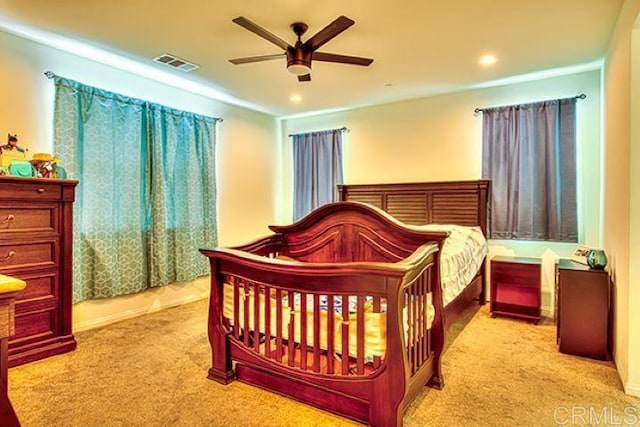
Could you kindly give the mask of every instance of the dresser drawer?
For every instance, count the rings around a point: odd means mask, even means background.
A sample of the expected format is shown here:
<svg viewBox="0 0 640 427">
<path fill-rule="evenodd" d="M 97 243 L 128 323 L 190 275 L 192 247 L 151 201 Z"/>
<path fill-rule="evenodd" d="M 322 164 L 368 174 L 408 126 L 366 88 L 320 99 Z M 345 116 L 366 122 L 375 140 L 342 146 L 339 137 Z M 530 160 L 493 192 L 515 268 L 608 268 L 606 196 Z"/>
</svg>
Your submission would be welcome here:
<svg viewBox="0 0 640 427">
<path fill-rule="evenodd" d="M 15 304 L 19 306 L 31 303 L 35 301 L 50 300 L 56 299 L 58 294 L 58 272 L 56 270 L 51 272 L 18 274 L 20 279 L 26 282 L 26 286 L 18 295 Z"/>
<path fill-rule="evenodd" d="M 5 200 L 49 200 L 60 200 L 62 197 L 62 187 L 60 184 L 53 182 L 49 183 L 39 182 L 35 182 L 25 179 L 24 183 L 20 182 L 13 183 L 11 186 L 5 185 L 0 185 L 0 199 Z"/>
<path fill-rule="evenodd" d="M 37 268 L 56 267 L 58 258 L 58 239 L 51 239 L 34 241 L 10 242 L 0 242 L 0 272 L 4 272 L 8 270 L 15 270 Z"/>
<path fill-rule="evenodd" d="M 15 334 L 11 338 L 10 342 L 21 342 L 30 341 L 34 339 L 41 339 L 51 337 L 57 334 L 57 311 L 56 307 L 46 307 L 33 312 L 23 313 L 16 312 L 15 319 Z"/>
<path fill-rule="evenodd" d="M 39 204 L 35 206 L 32 204 L 16 204 L 8 205 L 3 202 L 0 206 L 0 236 L 12 233 L 24 233 L 33 232 L 54 233 L 58 233 L 58 211 L 55 204 Z"/>
</svg>

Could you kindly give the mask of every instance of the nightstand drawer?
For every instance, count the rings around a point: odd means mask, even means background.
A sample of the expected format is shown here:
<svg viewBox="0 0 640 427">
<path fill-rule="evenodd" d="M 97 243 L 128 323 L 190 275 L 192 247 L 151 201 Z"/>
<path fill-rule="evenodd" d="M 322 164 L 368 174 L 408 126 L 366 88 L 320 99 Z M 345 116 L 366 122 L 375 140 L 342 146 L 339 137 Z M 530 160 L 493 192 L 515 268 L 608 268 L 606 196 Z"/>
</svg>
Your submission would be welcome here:
<svg viewBox="0 0 640 427">
<path fill-rule="evenodd" d="M 491 298 L 490 307 L 492 316 L 503 315 L 530 319 L 537 323 L 540 319 L 541 260 L 534 258 L 506 257 L 494 257 L 490 262 L 490 270 Z"/>
<path fill-rule="evenodd" d="M 50 240 L 16 242 L 6 243 L 0 243 L 0 271 L 37 268 L 54 267 L 57 265 L 58 252 L 57 247 L 57 239 L 49 239 Z"/>
<path fill-rule="evenodd" d="M 21 233 L 36 232 L 57 233 L 58 229 L 57 225 L 58 221 L 56 205 L 43 206 L 42 204 L 35 206 L 13 204 L 12 206 L 0 205 L 0 235 L 8 233 Z"/>
<path fill-rule="evenodd" d="M 508 269 L 499 267 L 496 265 L 492 270 L 492 280 L 499 282 L 510 283 L 516 285 L 533 287 L 537 288 L 540 287 L 539 281 L 540 271 L 540 266 L 534 267 L 528 265 L 524 267 L 520 266 L 517 268 L 512 268 Z"/>
</svg>

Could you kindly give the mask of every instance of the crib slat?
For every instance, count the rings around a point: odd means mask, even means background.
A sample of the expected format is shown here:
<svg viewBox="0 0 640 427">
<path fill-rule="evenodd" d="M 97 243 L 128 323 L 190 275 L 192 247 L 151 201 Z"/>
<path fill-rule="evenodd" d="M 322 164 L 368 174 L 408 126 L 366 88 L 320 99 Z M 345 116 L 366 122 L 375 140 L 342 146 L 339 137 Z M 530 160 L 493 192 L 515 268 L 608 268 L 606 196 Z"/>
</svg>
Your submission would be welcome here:
<svg viewBox="0 0 640 427">
<path fill-rule="evenodd" d="M 411 295 L 409 289 L 405 289 L 404 295 L 405 299 L 407 329 L 406 336 L 407 337 L 406 342 L 407 347 L 406 348 L 409 365 L 412 374 L 413 370 L 412 347 L 412 331 L 411 306 L 412 302 L 411 299 Z"/>
<path fill-rule="evenodd" d="M 426 287 L 424 283 L 424 273 L 420 278 L 420 315 L 422 320 L 420 323 L 420 356 L 421 364 L 423 364 L 429 357 L 426 350 L 425 345 L 427 341 L 427 291 Z"/>
<path fill-rule="evenodd" d="M 269 286 L 265 286 L 264 289 L 265 302 L 264 307 L 264 316 L 265 324 L 264 333 L 265 351 L 265 355 L 267 358 L 271 358 L 271 289 Z"/>
<path fill-rule="evenodd" d="M 426 358 L 429 358 L 431 354 L 431 331 L 428 329 L 426 329 L 426 334 L 425 345 L 424 344 Z M 431 279 L 430 268 L 423 273 L 425 289 L 427 294 L 431 292 Z M 427 320 L 425 318 L 425 323 Z M 426 328 L 426 323 L 424 327 Z M 426 318 L 426 312 L 425 315 Z M 426 298 L 426 294 L 425 297 Z"/>
<path fill-rule="evenodd" d="M 320 315 L 321 317 L 320 308 L 320 297 L 318 294 L 314 294 L 313 299 L 313 372 L 320 372 Z"/>
<path fill-rule="evenodd" d="M 301 301 L 300 306 L 300 317 L 301 321 L 300 332 L 300 367 L 303 371 L 307 369 L 307 293 L 301 293 L 300 296 Z"/>
<path fill-rule="evenodd" d="M 335 335 L 335 327 L 334 320 L 335 322 L 334 301 L 334 295 L 327 295 L 327 328 L 326 332 L 327 342 L 327 374 L 331 374 L 331 375 L 335 373 L 335 367 L 334 363 L 335 359 L 335 347 L 334 343 Z"/>
<path fill-rule="evenodd" d="M 347 295 L 342 295 L 342 316 L 343 320 L 342 325 L 342 347 L 341 351 L 342 361 L 342 375 L 348 375 L 349 371 L 349 303 Z"/>
<path fill-rule="evenodd" d="M 254 316 L 253 335 L 253 339 L 254 351 L 259 353 L 260 339 L 260 287 L 257 283 L 253 285 L 254 297 Z"/>
<path fill-rule="evenodd" d="M 411 302 L 411 313 L 412 335 L 411 343 L 412 345 L 412 367 L 414 373 L 417 367 L 417 323 L 418 325 L 417 316 L 417 302 L 418 296 L 415 287 L 415 281 L 410 288 L 412 304 Z"/>
<path fill-rule="evenodd" d="M 244 281 L 243 282 L 244 290 L 243 311 L 244 309 L 243 316 L 243 341 L 245 346 L 249 346 L 249 327 L 250 329 L 249 322 L 249 318 L 250 300 L 249 302 L 250 292 L 249 283 Z"/>
<path fill-rule="evenodd" d="M 418 343 L 419 337 L 418 331 L 419 317 L 418 307 L 419 303 L 419 295 L 417 291 L 417 285 L 415 281 L 411 286 L 412 298 L 412 313 L 413 337 L 412 342 L 413 372 L 415 372 L 419 366 L 418 347 L 419 347 Z"/>
<path fill-rule="evenodd" d="M 282 293 L 281 289 L 276 289 L 276 361 L 281 363 L 282 359 L 282 347 L 283 343 L 282 332 L 283 325 L 282 314 Z"/>
<path fill-rule="evenodd" d="M 416 324 L 416 362 L 418 369 L 422 364 L 423 360 L 422 355 L 422 342 L 424 331 L 422 327 L 424 324 L 424 295 L 422 292 L 422 282 L 419 277 L 415 285 L 418 298 L 416 302 L 417 309 Z"/>
<path fill-rule="evenodd" d="M 235 339 L 239 339 L 239 329 L 240 325 L 239 318 L 239 289 L 238 284 L 233 277 L 230 277 L 230 282 L 233 286 L 233 325 L 234 323 L 233 330 L 233 335 Z"/>
<path fill-rule="evenodd" d="M 357 329 L 356 336 L 357 334 L 357 349 L 356 353 L 357 359 L 357 375 L 364 375 L 364 361 L 365 357 L 364 350 L 365 326 L 364 317 L 364 297 L 358 294 L 357 299 L 357 309 L 356 313 Z"/>
<path fill-rule="evenodd" d="M 380 313 L 381 311 L 381 298 L 377 296 L 376 295 L 373 299 L 373 313 Z M 380 367 L 381 361 L 381 357 L 379 356 L 374 356 L 373 359 L 373 368 L 376 369 Z"/>
<path fill-rule="evenodd" d="M 288 299 L 289 317 L 288 340 L 288 352 L 287 357 L 289 366 L 294 366 L 295 362 L 295 321 L 294 298 L 294 291 L 288 291 Z"/>
</svg>

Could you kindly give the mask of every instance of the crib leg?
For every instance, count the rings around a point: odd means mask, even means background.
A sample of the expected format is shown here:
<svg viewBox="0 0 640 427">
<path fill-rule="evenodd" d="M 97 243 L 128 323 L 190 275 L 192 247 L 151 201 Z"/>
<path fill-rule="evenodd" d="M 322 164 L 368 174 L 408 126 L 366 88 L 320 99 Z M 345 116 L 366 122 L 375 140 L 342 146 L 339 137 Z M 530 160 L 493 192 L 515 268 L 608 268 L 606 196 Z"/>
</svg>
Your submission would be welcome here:
<svg viewBox="0 0 640 427">
<path fill-rule="evenodd" d="M 430 380 L 428 384 L 429 387 L 439 390 L 443 389 L 444 385 L 444 380 L 442 376 L 440 375 L 435 375 L 434 373 L 434 375 Z"/>
<path fill-rule="evenodd" d="M 213 367 L 209 369 L 208 378 L 224 385 L 231 383 L 234 379 L 234 374 L 233 370 L 221 373 Z"/>
<path fill-rule="evenodd" d="M 220 333 L 211 333 L 210 341 L 212 352 L 212 367 L 209 369 L 208 378 L 222 384 L 230 384 L 236 377 L 232 368 L 232 362 L 230 356 L 229 339 L 228 341 L 226 334 Z"/>
<path fill-rule="evenodd" d="M 229 333 L 220 323 L 212 323 L 210 318 L 209 331 L 209 340 L 212 353 L 212 367 L 209 369 L 208 378 L 225 385 L 231 383 L 235 377 L 231 357 Z"/>
<path fill-rule="evenodd" d="M 223 338 L 217 345 L 212 345 L 212 367 L 209 369 L 208 378 L 222 384 L 229 384 L 236 378 L 233 370 L 230 355 L 229 342 L 224 335 Z"/>
</svg>

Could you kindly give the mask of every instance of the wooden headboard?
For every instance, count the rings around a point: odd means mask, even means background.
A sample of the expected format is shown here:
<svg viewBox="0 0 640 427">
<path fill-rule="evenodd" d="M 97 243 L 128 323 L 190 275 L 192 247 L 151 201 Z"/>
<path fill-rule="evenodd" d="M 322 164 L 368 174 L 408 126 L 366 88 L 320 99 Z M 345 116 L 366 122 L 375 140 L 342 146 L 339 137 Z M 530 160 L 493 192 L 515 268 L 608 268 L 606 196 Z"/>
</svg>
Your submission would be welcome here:
<svg viewBox="0 0 640 427">
<path fill-rule="evenodd" d="M 389 184 L 370 184 L 338 185 L 339 201 L 357 201 L 371 204 L 387 212 L 399 220 L 408 224 L 421 225 L 431 223 L 444 223 L 471 226 L 481 226 L 483 233 L 487 236 L 489 220 L 488 201 L 490 186 L 490 180 L 474 180 L 470 181 L 457 181 Z"/>
</svg>

